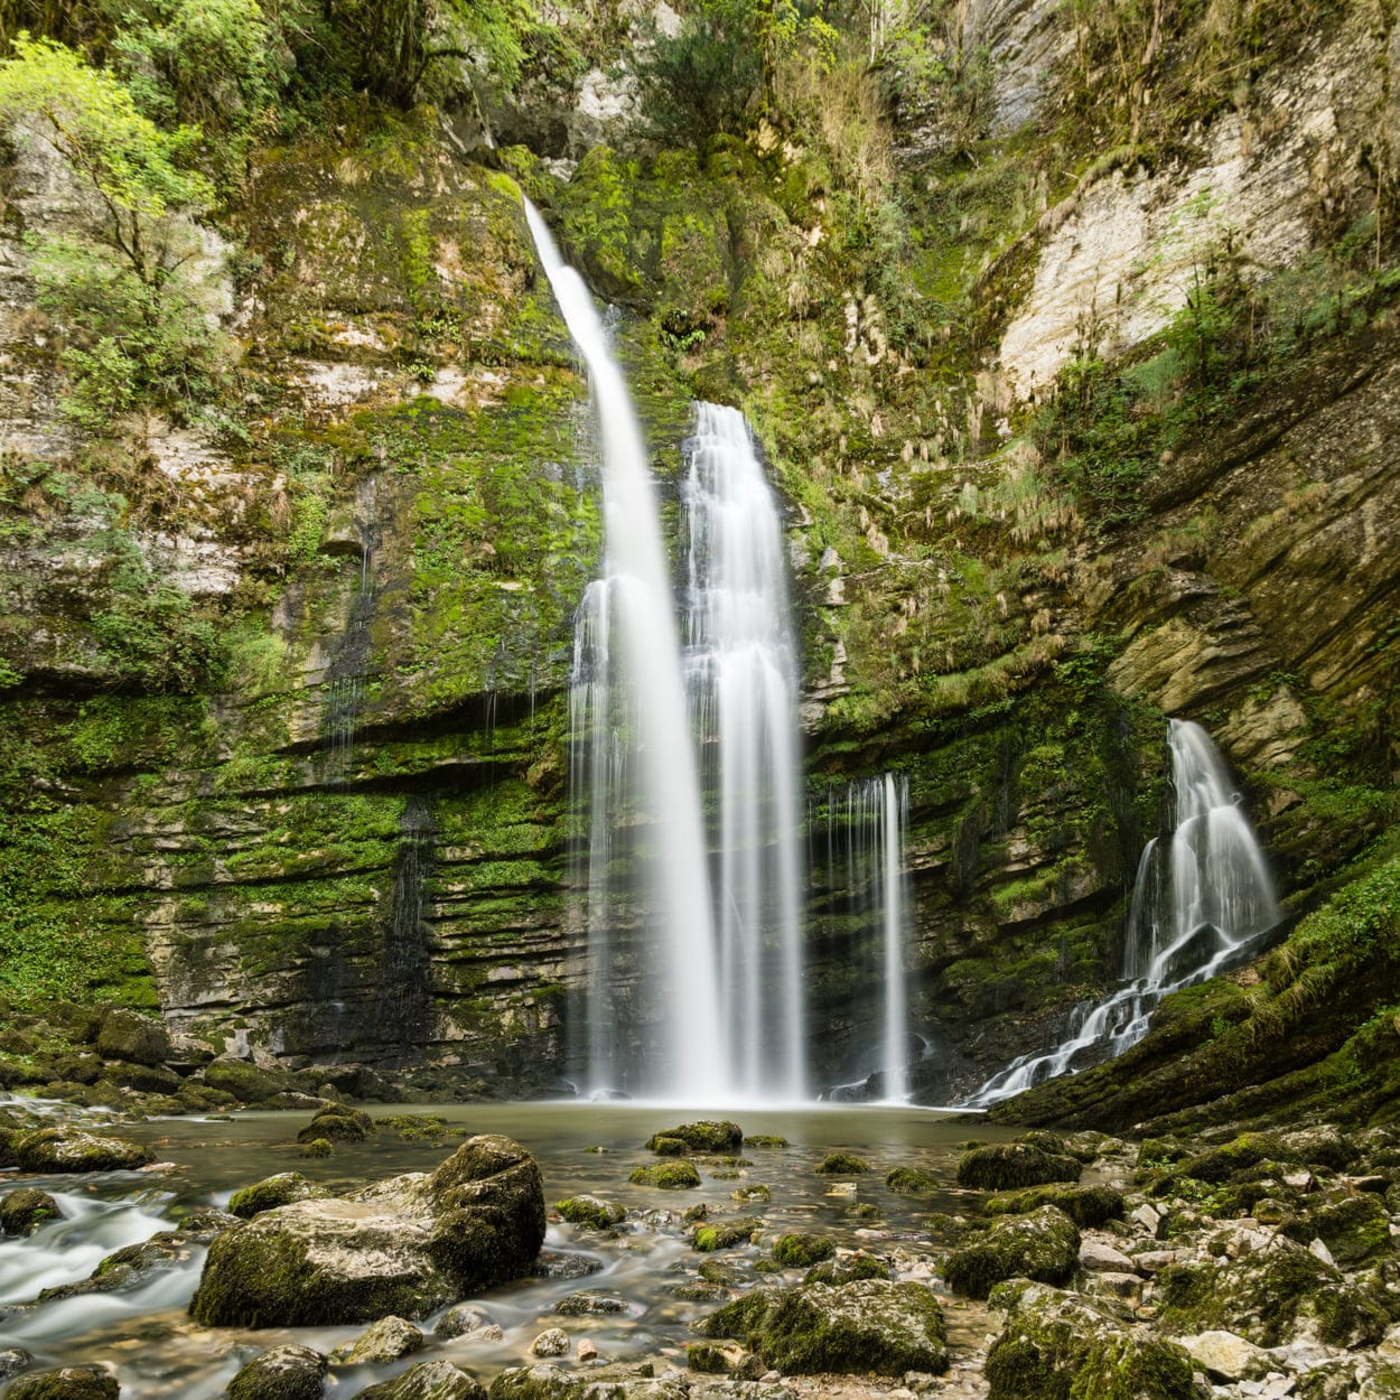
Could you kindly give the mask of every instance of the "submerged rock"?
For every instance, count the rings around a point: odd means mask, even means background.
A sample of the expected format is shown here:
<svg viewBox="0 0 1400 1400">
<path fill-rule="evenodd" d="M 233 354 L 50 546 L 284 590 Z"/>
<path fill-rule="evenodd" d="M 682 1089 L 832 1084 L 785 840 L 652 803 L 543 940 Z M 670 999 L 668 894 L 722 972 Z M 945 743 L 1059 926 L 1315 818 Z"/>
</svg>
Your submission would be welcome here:
<svg viewBox="0 0 1400 1400">
<path fill-rule="evenodd" d="M 891 1270 L 886 1263 L 870 1254 L 858 1253 L 845 1257 L 823 1261 L 810 1268 L 804 1277 L 804 1283 L 811 1284 L 816 1283 L 840 1285 L 865 1279 L 889 1279 Z"/>
<path fill-rule="evenodd" d="M 290 1344 L 273 1348 L 254 1358 L 237 1373 L 225 1392 L 226 1400 L 322 1400 L 327 1365 L 326 1358 L 310 1348 Z"/>
<path fill-rule="evenodd" d="M 1027 1278 L 1041 1283 L 1058 1284 L 1069 1279 L 1078 1265 L 1079 1233 L 1073 1222 L 1055 1207 L 1045 1206 L 1025 1216 L 1002 1217 L 983 1235 L 949 1255 L 943 1266 L 944 1277 L 954 1292 L 984 1300 L 996 1284 L 1015 1278 Z"/>
<path fill-rule="evenodd" d="M 763 1228 L 763 1222 L 757 1218 L 747 1217 L 737 1217 L 698 1225 L 693 1230 L 692 1242 L 695 1249 L 702 1252 L 709 1252 L 736 1247 L 750 1242 L 756 1233 Z"/>
<path fill-rule="evenodd" d="M 987 1356 L 985 1371 L 991 1400 L 1029 1400 L 1033 1397 L 1130 1397 L 1134 1400 L 1196 1400 L 1192 1361 L 1180 1347 L 1163 1340 L 1134 1333 L 1115 1316 L 1085 1299 L 1036 1283 L 1015 1283 L 997 1288 L 991 1305 L 1006 1314 L 1005 1326 Z"/>
<path fill-rule="evenodd" d="M 272 1176 L 234 1193 L 230 1199 L 228 1207 L 229 1213 L 241 1219 L 249 1219 L 262 1212 L 301 1200 L 328 1198 L 331 1193 L 325 1188 L 312 1183 L 298 1172 L 285 1172 Z"/>
<path fill-rule="evenodd" d="M 893 1191 L 903 1194 L 926 1194 L 935 1191 L 938 1185 L 934 1177 L 920 1170 L 907 1167 L 898 1167 L 891 1170 L 886 1177 L 886 1185 Z"/>
<path fill-rule="evenodd" d="M 1049 1154 L 1030 1142 L 1014 1143 L 977 1147 L 960 1157 L 957 1169 L 957 1184 L 972 1189 L 1004 1191 L 1059 1182 L 1076 1183 L 1080 1177 L 1083 1164 L 1069 1155 Z"/>
<path fill-rule="evenodd" d="M 582 1290 L 568 1295 L 555 1304 L 552 1312 L 565 1316 L 580 1316 L 618 1314 L 626 1313 L 627 1307 L 625 1300 L 596 1290 Z"/>
<path fill-rule="evenodd" d="M 670 1155 L 679 1155 L 657 1146 L 658 1142 L 680 1142 L 690 1151 L 712 1153 L 733 1153 L 739 1150 L 745 1140 L 740 1126 L 730 1121 L 702 1120 L 662 1131 L 654 1135 L 646 1144 L 648 1150 L 666 1152 Z"/>
<path fill-rule="evenodd" d="M 74 1173 L 96 1171 L 133 1170 L 154 1161 L 154 1155 L 140 1144 L 117 1138 L 104 1137 L 70 1128 L 43 1128 L 20 1135 L 12 1141 L 12 1147 L 18 1166 L 25 1171 L 37 1173 Z"/>
<path fill-rule="evenodd" d="M 480 1333 L 494 1326 L 489 1314 L 482 1308 L 469 1304 L 458 1304 L 445 1312 L 434 1327 L 434 1336 L 444 1340 Z"/>
<path fill-rule="evenodd" d="M 339 1325 L 376 1320 L 389 1314 L 418 1319 L 462 1295 L 530 1273 L 545 1234 L 545 1209 L 539 1169 L 530 1154 L 511 1139 L 490 1135 L 471 1138 L 430 1175 L 412 1174 L 390 1179 L 344 1198 L 304 1200 L 263 1212 L 214 1240 L 190 1312 L 200 1323 L 217 1326 Z"/>
<path fill-rule="evenodd" d="M 416 1364 L 398 1376 L 356 1393 L 356 1400 L 486 1400 L 487 1391 L 479 1382 L 446 1360 L 433 1360 Z"/>
<path fill-rule="evenodd" d="M 871 1169 L 870 1164 L 856 1155 L 844 1152 L 836 1152 L 828 1155 L 815 1169 L 818 1174 L 827 1175 L 859 1175 L 868 1173 Z"/>
<path fill-rule="evenodd" d="M 542 1357 L 560 1356 L 567 1354 L 571 1345 L 568 1334 L 562 1328 L 550 1328 L 535 1337 L 530 1346 L 531 1354 Z"/>
<path fill-rule="evenodd" d="M 0 1231 L 7 1235 L 28 1236 L 48 1221 L 62 1218 L 62 1213 L 53 1197 L 47 1192 L 34 1188 L 20 1188 L 6 1194 L 0 1201 Z"/>
<path fill-rule="evenodd" d="M 318 1141 L 343 1142 L 365 1141 L 375 1130 L 374 1122 L 370 1115 L 341 1104 L 331 1104 L 316 1113 L 309 1124 L 299 1131 L 297 1137 L 298 1142 L 307 1144 Z"/>
</svg>

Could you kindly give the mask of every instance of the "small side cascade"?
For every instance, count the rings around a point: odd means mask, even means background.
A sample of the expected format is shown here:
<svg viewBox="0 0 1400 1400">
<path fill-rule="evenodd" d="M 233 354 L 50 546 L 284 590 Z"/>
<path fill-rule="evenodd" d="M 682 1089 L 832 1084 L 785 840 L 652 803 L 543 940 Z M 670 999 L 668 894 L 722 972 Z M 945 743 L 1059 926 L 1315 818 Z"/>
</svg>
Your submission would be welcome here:
<svg viewBox="0 0 1400 1400">
<path fill-rule="evenodd" d="M 908 950 L 907 911 L 909 904 L 904 854 L 909 798 L 907 777 L 889 773 L 848 784 L 843 799 L 834 791 L 828 799 L 828 866 L 833 877 L 839 869 L 847 895 L 847 911 L 866 951 L 862 960 L 863 976 L 880 989 L 878 1039 L 872 1038 L 860 1068 L 863 1078 L 830 1089 L 829 1098 L 851 1100 L 875 1096 L 885 1102 L 902 1102 L 908 1098 L 911 1040 L 908 1010 Z M 831 838 L 831 822 L 844 820 L 844 849 L 838 859 Z"/>
<path fill-rule="evenodd" d="M 1172 802 L 1170 835 L 1148 841 L 1140 858 L 1125 936 L 1123 973 L 1132 980 L 1101 1001 L 1080 1002 L 1071 1015 L 1066 1039 L 1052 1051 L 1021 1056 L 967 1099 L 968 1106 L 986 1106 L 1065 1073 L 1122 1053 L 1147 1035 L 1151 1013 L 1167 993 L 1207 979 L 1249 956 L 1280 923 L 1280 912 L 1267 864 L 1224 760 L 1205 730 L 1191 721 L 1169 720 Z"/>
</svg>

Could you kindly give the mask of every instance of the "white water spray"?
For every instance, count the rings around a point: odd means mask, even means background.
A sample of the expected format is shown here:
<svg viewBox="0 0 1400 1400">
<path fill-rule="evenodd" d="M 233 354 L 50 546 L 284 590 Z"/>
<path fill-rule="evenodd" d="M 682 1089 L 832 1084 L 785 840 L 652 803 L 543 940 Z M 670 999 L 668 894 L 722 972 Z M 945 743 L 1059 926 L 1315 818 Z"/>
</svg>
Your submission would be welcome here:
<svg viewBox="0 0 1400 1400">
<path fill-rule="evenodd" d="M 1173 801 L 1171 837 L 1147 843 L 1139 863 L 1125 941 L 1124 972 L 1134 980 L 1100 1002 L 1082 1002 L 1072 1014 L 1067 1038 L 1051 1052 L 1021 1056 L 966 1100 L 972 1106 L 986 1106 L 1064 1073 L 1121 1053 L 1146 1036 L 1152 1011 L 1168 992 L 1205 980 L 1242 954 L 1247 944 L 1278 925 L 1280 913 L 1264 857 L 1221 756 L 1205 730 L 1193 722 L 1173 720 L 1169 724 Z"/>
</svg>

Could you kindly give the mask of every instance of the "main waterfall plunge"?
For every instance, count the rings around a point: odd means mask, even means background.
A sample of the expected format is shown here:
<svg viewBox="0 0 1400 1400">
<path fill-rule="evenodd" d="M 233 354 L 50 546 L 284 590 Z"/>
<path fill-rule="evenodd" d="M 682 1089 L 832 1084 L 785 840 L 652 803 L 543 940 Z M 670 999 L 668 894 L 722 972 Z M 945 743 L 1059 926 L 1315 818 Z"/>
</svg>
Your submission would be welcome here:
<svg viewBox="0 0 1400 1400">
<path fill-rule="evenodd" d="M 578 617 L 571 703 L 574 792 L 587 794 L 587 1089 L 710 1102 L 751 1096 L 795 1101 L 805 1097 L 806 1038 L 802 1012 L 801 903 L 796 647 L 790 629 L 782 530 L 777 507 L 739 412 L 710 404 L 697 404 L 695 432 L 687 444 L 683 500 L 689 544 L 684 632 L 677 626 L 658 508 L 638 425 L 599 317 L 583 282 L 561 260 L 537 211 L 526 207 L 540 255 L 572 336 L 589 368 L 602 437 L 605 532 L 604 576 L 589 587 Z M 641 942 L 653 952 L 637 980 L 636 1016 L 659 1031 L 637 1046 L 621 1033 L 619 986 L 625 979 L 618 929 L 639 922 Z M 635 908 L 632 885 L 616 877 L 625 855 L 634 855 L 649 874 L 642 908 Z M 707 827 L 701 806 L 711 796 L 715 819 Z"/>
</svg>

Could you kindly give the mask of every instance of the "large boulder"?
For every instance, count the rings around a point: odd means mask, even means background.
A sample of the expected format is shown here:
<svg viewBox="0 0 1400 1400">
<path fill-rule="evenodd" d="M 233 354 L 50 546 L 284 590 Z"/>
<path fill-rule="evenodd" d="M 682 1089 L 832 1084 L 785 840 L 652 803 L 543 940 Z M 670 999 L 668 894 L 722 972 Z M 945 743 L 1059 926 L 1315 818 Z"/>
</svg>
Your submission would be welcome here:
<svg viewBox="0 0 1400 1400">
<path fill-rule="evenodd" d="M 8 1193 L 0 1201 L 0 1231 L 7 1235 L 30 1235 L 43 1224 L 49 1221 L 62 1218 L 62 1213 L 53 1197 L 48 1193 L 38 1189 L 21 1187 Z"/>
<path fill-rule="evenodd" d="M 322 1326 L 374 1321 L 389 1314 L 417 1319 L 468 1294 L 530 1273 L 547 1229 L 539 1168 L 526 1150 L 508 1138 L 485 1134 L 468 1140 L 430 1175 L 418 1173 L 393 1178 L 343 1198 L 302 1200 L 265 1212 L 219 1236 L 212 1244 L 190 1311 L 198 1321 L 211 1326 Z"/>
<path fill-rule="evenodd" d="M 1131 1397 L 1135 1400 L 1196 1400 L 1192 1361 L 1180 1347 L 1163 1340 L 1134 1333 L 1117 1318 L 1083 1298 L 1032 1282 L 1001 1285 L 992 1297 L 992 1306 L 1006 1314 L 1006 1323 L 987 1356 L 985 1374 L 990 1386 L 989 1400 L 1028 1400 L 1032 1397 Z"/>
<path fill-rule="evenodd" d="M 160 1020 L 126 1008 L 113 1008 L 103 1017 L 97 1039 L 97 1051 L 105 1058 L 151 1067 L 162 1065 L 171 1051 L 170 1035 Z"/>
<path fill-rule="evenodd" d="M 265 1069 L 251 1062 L 227 1056 L 220 1056 L 204 1066 L 202 1073 L 204 1083 L 212 1088 L 230 1094 L 240 1103 L 262 1103 L 290 1087 L 291 1079 L 287 1072 L 279 1069 Z"/>
<path fill-rule="evenodd" d="M 984 1300 L 996 1284 L 1015 1278 L 1026 1278 L 1040 1283 L 1059 1284 L 1069 1279 L 1077 1267 L 1080 1238 L 1075 1224 L 1057 1207 L 1044 1206 L 1026 1215 L 1000 1217 L 985 1234 L 950 1254 L 944 1265 L 944 1277 L 954 1292 Z"/>
<path fill-rule="evenodd" d="M 738 1153 L 743 1143 L 743 1133 L 738 1125 L 730 1121 L 702 1120 L 668 1129 L 653 1135 L 646 1145 L 649 1150 L 666 1152 L 666 1148 L 657 1144 L 680 1141 L 688 1151 L 716 1153 Z M 681 1155 L 671 1150 L 667 1155 Z"/>
<path fill-rule="evenodd" d="M 122 1139 L 106 1137 L 67 1128 L 43 1128 L 26 1133 L 12 1140 L 12 1148 L 18 1165 L 23 1171 L 47 1174 L 134 1169 L 151 1163 L 153 1155 L 141 1145 Z"/>
<path fill-rule="evenodd" d="M 920 1283 L 866 1279 L 838 1286 L 806 1284 L 775 1294 L 751 1293 L 708 1318 L 702 1330 L 711 1336 L 731 1336 L 749 1342 L 768 1366 L 788 1374 L 863 1372 L 900 1376 L 909 1370 L 936 1374 L 948 1369 L 943 1313 L 932 1291 Z"/>
</svg>

